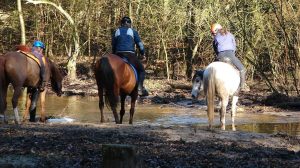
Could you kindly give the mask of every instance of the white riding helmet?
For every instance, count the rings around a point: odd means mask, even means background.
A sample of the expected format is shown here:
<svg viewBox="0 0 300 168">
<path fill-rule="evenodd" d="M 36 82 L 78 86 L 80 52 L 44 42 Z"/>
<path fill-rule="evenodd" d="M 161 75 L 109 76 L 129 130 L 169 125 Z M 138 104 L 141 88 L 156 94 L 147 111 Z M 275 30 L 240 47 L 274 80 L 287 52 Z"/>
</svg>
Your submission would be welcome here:
<svg viewBox="0 0 300 168">
<path fill-rule="evenodd" d="M 215 23 L 211 25 L 211 32 L 212 34 L 216 34 L 221 28 L 222 30 L 222 26 L 220 24 L 216 23 Z"/>
</svg>

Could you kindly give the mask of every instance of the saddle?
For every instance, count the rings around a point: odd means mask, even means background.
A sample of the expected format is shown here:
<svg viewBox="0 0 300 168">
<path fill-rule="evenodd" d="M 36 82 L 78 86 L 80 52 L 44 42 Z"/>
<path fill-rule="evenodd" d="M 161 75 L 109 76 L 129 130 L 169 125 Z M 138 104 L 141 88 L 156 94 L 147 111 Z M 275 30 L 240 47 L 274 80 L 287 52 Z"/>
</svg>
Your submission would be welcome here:
<svg viewBox="0 0 300 168">
<path fill-rule="evenodd" d="M 41 63 L 37 57 L 35 56 L 33 56 L 35 55 L 30 52 L 22 51 L 23 50 L 18 50 L 18 52 L 19 52 L 34 60 L 39 66 L 41 69 Z M 46 61 L 45 57 L 42 57 L 42 62 L 43 60 L 44 65 L 46 65 Z"/>
</svg>

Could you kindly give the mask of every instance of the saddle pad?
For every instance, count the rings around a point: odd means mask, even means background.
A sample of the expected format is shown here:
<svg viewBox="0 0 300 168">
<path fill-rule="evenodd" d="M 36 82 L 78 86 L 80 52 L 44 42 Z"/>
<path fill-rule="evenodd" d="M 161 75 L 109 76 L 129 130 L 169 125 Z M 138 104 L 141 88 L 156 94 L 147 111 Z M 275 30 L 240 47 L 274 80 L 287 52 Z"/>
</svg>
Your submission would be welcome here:
<svg viewBox="0 0 300 168">
<path fill-rule="evenodd" d="M 129 62 L 126 58 L 122 58 L 122 60 L 128 64 L 129 65 L 130 65 L 134 72 L 135 78 L 136 78 L 136 82 L 138 82 L 138 76 L 136 68 L 131 64 Z"/>
<path fill-rule="evenodd" d="M 38 58 L 35 57 L 37 56 L 35 56 L 31 53 L 19 50 L 18 52 L 20 52 L 28 57 L 32 59 L 41 67 L 41 64 Z M 46 62 L 45 57 L 42 57 L 42 59 L 45 66 L 46 64 Z"/>
</svg>

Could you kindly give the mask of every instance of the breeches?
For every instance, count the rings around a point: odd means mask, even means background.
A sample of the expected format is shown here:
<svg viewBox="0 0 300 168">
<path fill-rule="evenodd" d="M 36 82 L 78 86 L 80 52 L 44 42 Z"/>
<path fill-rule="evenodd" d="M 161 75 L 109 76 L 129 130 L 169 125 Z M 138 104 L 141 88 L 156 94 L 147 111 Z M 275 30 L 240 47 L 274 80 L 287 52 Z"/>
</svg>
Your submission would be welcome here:
<svg viewBox="0 0 300 168">
<path fill-rule="evenodd" d="M 126 58 L 130 64 L 131 64 L 135 67 L 139 74 L 140 73 L 144 73 L 145 71 L 143 64 L 141 62 L 134 53 L 126 52 L 118 52 L 115 54 L 123 58 Z"/>
<path fill-rule="evenodd" d="M 235 56 L 235 52 L 230 50 L 226 50 L 228 51 L 225 51 L 218 53 L 216 60 L 219 61 L 232 63 L 240 72 L 244 72 L 245 70 L 245 68 L 239 59 Z"/>
</svg>

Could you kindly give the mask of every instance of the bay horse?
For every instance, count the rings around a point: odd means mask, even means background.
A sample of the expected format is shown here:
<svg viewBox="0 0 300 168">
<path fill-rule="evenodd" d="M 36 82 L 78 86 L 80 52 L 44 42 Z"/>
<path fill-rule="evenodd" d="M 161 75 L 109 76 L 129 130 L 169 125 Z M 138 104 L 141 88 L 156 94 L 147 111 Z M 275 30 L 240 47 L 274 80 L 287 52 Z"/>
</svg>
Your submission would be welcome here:
<svg viewBox="0 0 300 168">
<path fill-rule="evenodd" d="M 219 98 L 221 107 L 220 113 L 220 117 L 221 129 L 225 131 L 225 120 L 226 108 L 228 104 L 230 98 L 232 97 L 231 117 L 232 121 L 232 130 L 236 131 L 235 130 L 235 126 L 234 121 L 235 120 L 238 97 L 234 94 L 237 90 L 240 82 L 239 71 L 230 64 L 223 62 L 213 62 L 206 67 L 205 70 L 197 70 L 194 75 L 192 81 L 192 91 L 191 93 L 193 98 L 198 98 L 200 91 L 204 90 L 204 93 L 206 97 L 207 105 L 207 112 L 209 123 L 209 128 L 212 129 L 212 127 L 214 116 L 214 104 L 215 96 Z"/>
<path fill-rule="evenodd" d="M 98 88 L 99 103 L 99 107 L 101 115 L 101 123 L 104 122 L 103 110 L 104 106 L 103 96 L 105 96 L 105 102 L 106 106 L 112 110 L 115 120 L 116 124 L 122 124 L 123 117 L 125 113 L 125 99 L 128 94 L 131 98 L 131 102 L 130 113 L 129 124 L 133 124 L 133 116 L 134 114 L 136 101 L 138 96 L 137 83 L 137 78 L 135 74 L 134 69 L 120 57 L 116 55 L 112 54 L 107 54 L 96 62 L 94 70 Z M 119 95 L 121 99 L 120 120 L 117 112 L 117 108 L 119 101 Z"/>
<path fill-rule="evenodd" d="M 24 53 L 16 51 L 11 51 L 0 57 L 0 83 L 1 87 L 0 88 L 0 112 L 4 117 L 4 122 L 8 123 L 7 122 L 5 114 L 7 106 L 7 102 L 6 100 L 7 96 L 8 86 L 11 82 L 14 90 L 12 100 L 12 104 L 14 113 L 15 121 L 18 125 L 20 122 L 19 115 L 19 111 L 17 107 L 19 98 L 22 92 L 22 87 L 27 87 L 27 91 L 26 104 L 25 111 L 23 117 L 24 121 L 27 117 L 27 116 L 30 111 L 30 120 L 28 121 L 35 122 L 36 107 L 36 103 L 40 94 L 41 112 L 41 121 L 45 122 L 45 97 L 47 89 L 40 93 L 38 89 L 40 82 L 40 69 L 39 65 L 36 61 L 31 58 L 27 57 Z M 60 97 L 62 93 L 62 84 L 63 76 L 58 68 L 50 59 L 46 58 L 45 70 L 46 72 L 46 80 L 47 82 L 51 81 L 51 85 L 54 92 Z"/>
</svg>

